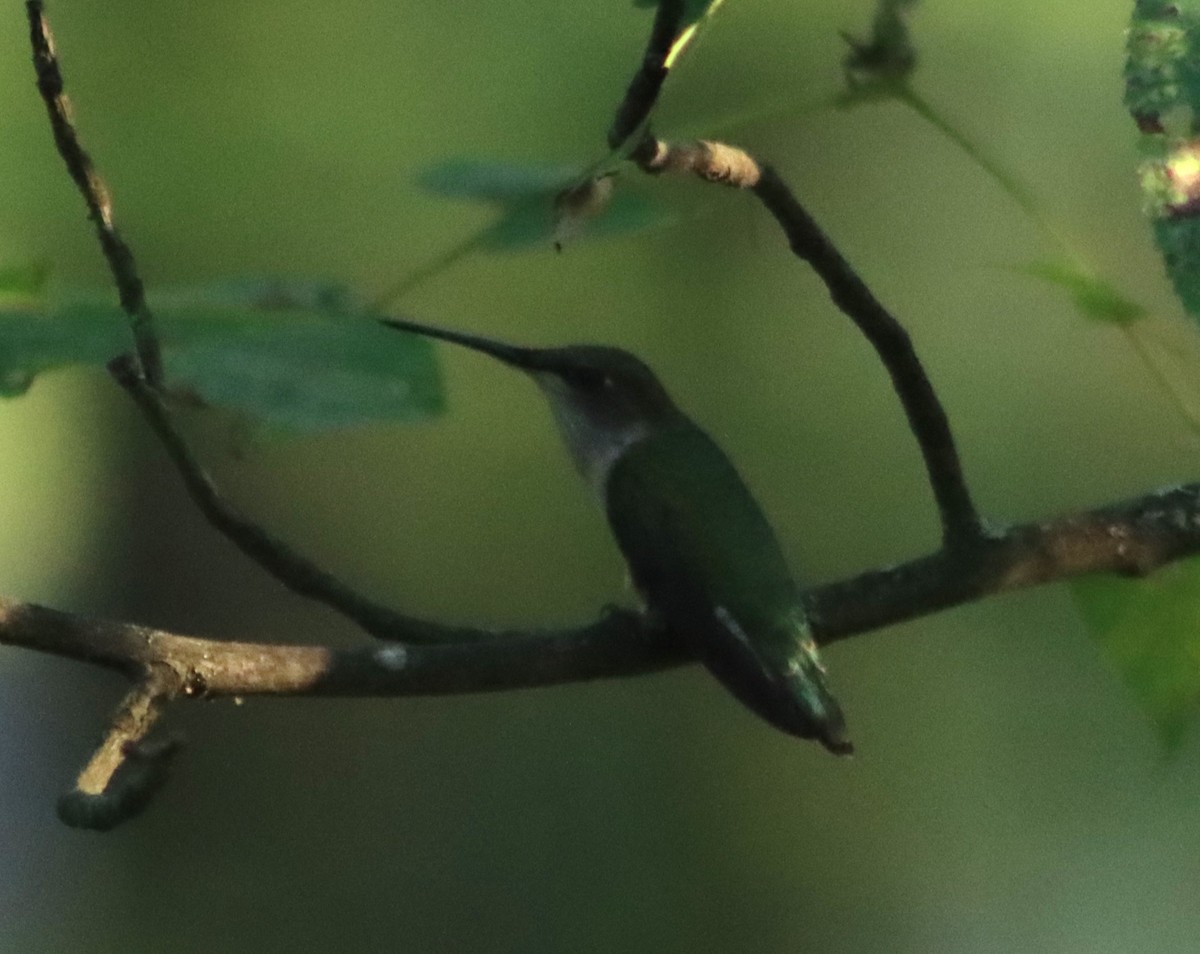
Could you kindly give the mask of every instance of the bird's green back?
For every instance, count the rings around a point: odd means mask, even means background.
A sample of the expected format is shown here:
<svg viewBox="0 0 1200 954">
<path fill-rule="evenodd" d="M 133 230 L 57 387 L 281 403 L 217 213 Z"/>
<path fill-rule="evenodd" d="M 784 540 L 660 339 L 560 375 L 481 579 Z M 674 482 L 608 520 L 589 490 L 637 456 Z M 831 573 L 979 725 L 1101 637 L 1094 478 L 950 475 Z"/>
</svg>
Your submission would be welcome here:
<svg viewBox="0 0 1200 954">
<path fill-rule="evenodd" d="M 634 445 L 614 466 L 608 478 L 606 500 L 607 515 L 639 588 L 653 608 L 677 620 L 695 620 L 721 607 L 769 650 L 770 643 L 793 640 L 789 618 L 799 609 L 799 594 L 775 535 L 755 500 L 723 451 L 699 428 L 685 420 Z"/>
<path fill-rule="evenodd" d="M 694 648 L 711 671 L 744 703 L 783 730 L 807 738 L 819 738 L 832 752 L 851 752 L 840 707 L 829 691 L 800 597 L 776 537 L 756 501 L 724 453 L 704 432 L 681 416 L 678 422 L 658 429 L 626 451 L 611 468 L 606 485 L 606 507 L 610 524 L 647 606 L 677 638 Z"/>
</svg>

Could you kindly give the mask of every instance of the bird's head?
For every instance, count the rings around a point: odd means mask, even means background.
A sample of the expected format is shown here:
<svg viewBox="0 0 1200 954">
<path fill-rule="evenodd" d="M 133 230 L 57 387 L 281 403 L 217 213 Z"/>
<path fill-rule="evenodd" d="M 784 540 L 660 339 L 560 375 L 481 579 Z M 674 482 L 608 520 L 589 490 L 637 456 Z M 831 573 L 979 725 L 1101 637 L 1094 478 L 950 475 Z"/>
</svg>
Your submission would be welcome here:
<svg viewBox="0 0 1200 954">
<path fill-rule="evenodd" d="M 575 345 L 552 348 L 533 348 L 512 345 L 489 338 L 428 326 L 405 319 L 383 319 L 388 327 L 454 343 L 489 355 L 532 376 L 549 400 L 556 420 L 579 471 L 601 493 L 609 469 L 622 452 L 657 430 L 683 418 L 654 373 L 639 358 L 619 348 L 593 345 Z"/>
</svg>

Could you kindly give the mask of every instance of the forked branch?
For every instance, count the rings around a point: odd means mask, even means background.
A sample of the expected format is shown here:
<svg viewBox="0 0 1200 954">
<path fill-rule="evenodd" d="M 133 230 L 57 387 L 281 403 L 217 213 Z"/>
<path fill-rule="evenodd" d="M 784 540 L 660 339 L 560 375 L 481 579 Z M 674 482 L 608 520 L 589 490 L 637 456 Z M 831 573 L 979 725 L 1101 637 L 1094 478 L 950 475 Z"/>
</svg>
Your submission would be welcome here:
<svg viewBox="0 0 1200 954">
<path fill-rule="evenodd" d="M 558 630 L 501 632 L 445 626 L 407 617 L 365 600 L 236 511 L 219 494 L 178 435 L 160 398 L 161 357 L 133 255 L 113 226 L 108 192 L 81 145 L 71 121 L 60 73 L 40 2 L 27 2 L 38 82 L 61 156 L 84 197 L 134 334 L 138 361 L 118 360 L 112 374 L 135 401 L 179 471 L 192 500 L 215 528 L 295 592 L 324 601 L 387 643 L 351 648 L 207 640 L 119 622 L 89 619 L 0 597 L 0 642 L 120 670 L 134 683 L 99 748 L 59 807 L 64 821 L 85 827 L 108 828 L 137 812 L 164 778 L 175 742 L 151 743 L 146 737 L 167 705 L 185 698 L 264 694 L 306 696 L 402 696 L 505 690 L 646 673 L 691 662 L 676 638 L 633 611 L 611 610 L 589 625 Z M 778 221 L 796 254 L 812 264 L 835 300 L 874 345 L 893 380 L 923 454 L 943 524 L 943 549 L 917 560 L 814 588 L 806 594 L 816 639 L 826 644 L 1000 592 L 1100 571 L 1139 575 L 1200 551 L 1200 483 L 1171 489 L 1122 503 L 1049 521 L 985 532 L 970 498 L 944 413 L 902 327 L 874 296 L 775 173 L 742 150 L 716 143 L 672 145 L 645 133 L 632 157 L 647 172 L 680 171 L 751 190 Z M 662 0 L 644 62 L 609 135 L 626 137 L 647 124 L 662 78 L 655 65 L 662 36 L 675 35 L 682 6 L 677 0 Z"/>
<path fill-rule="evenodd" d="M 151 671 L 171 671 L 174 698 L 254 695 L 339 696 L 421 696 L 538 687 L 653 672 L 691 662 L 668 632 L 655 629 L 638 613 L 613 609 L 591 625 L 557 630 L 496 632 L 487 643 L 420 646 L 403 642 L 404 631 L 394 633 L 399 641 L 346 649 L 305 645 L 231 642 L 190 637 L 128 623 L 90 619 L 0 597 L 0 642 L 118 670 L 140 684 Z M 1015 526 L 983 536 L 964 554 L 944 551 L 813 588 L 807 593 L 816 641 L 825 645 L 1000 593 L 1103 571 L 1138 577 L 1170 563 L 1200 553 L 1200 487 L 1200 483 L 1166 489 L 1131 500 L 1046 521 Z"/>
</svg>

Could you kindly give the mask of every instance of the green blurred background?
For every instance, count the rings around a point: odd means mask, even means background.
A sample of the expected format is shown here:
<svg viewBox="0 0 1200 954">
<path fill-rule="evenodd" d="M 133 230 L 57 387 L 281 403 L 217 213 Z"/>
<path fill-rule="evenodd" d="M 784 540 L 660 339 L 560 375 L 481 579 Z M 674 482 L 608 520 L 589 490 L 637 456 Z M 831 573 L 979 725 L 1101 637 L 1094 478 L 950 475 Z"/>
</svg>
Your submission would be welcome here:
<svg viewBox="0 0 1200 954">
<path fill-rule="evenodd" d="M 1194 952 L 1200 930 L 1200 772 L 1196 736 L 1170 761 L 1079 623 L 1063 586 L 993 599 L 842 644 L 827 654 L 860 754 L 845 762 L 774 732 L 745 713 L 701 671 L 480 698 L 345 702 L 288 700 L 182 706 L 169 719 L 191 741 L 174 779 L 145 817 L 105 837 L 66 830 L 52 812 L 123 689 L 119 679 L 59 660 L 0 650 L 0 951 L 463 951 Z M 83 136 L 112 185 L 119 220 L 151 285 L 253 274 L 328 276 L 376 292 L 489 221 L 486 209 L 432 198 L 412 185 L 417 169 L 450 155 L 566 163 L 594 157 L 649 23 L 624 0 L 569 4 L 554 0 L 472 6 L 387 0 L 348 4 L 61 0 L 49 7 Z M 669 85 L 659 128 L 702 132 L 727 115 L 775 110 L 774 118 L 738 128 L 737 140 L 775 161 L 883 298 L 904 318 L 951 414 L 979 503 L 998 521 L 1030 519 L 1196 477 L 1196 441 L 1117 331 L 1085 323 L 1062 296 L 1008 268 L 1051 253 L 1018 208 L 954 148 L 898 106 L 810 110 L 838 89 L 841 29 L 865 30 L 872 4 L 750 2 L 733 2 Z M 804 578 L 821 581 L 930 550 L 937 531 L 918 456 L 877 360 L 747 197 L 685 183 L 648 185 L 679 214 L 677 226 L 621 240 L 463 262 L 402 303 L 423 319 L 534 343 L 600 340 L 638 351 L 739 463 Z M 415 613 L 483 624 L 576 622 L 626 594 L 621 562 L 529 383 L 480 357 L 444 350 L 451 410 L 431 425 L 382 427 L 291 442 L 236 440 L 225 422 L 192 421 L 192 433 L 228 491 L 260 520 L 368 592 Z M 0 410 L 0 591 L 77 610 L 225 637 L 352 642 L 363 638 L 329 613 L 287 595 L 201 523 L 136 416 L 100 373 L 58 372 Z M 918 12 L 919 88 L 1039 192 L 1046 212 L 1114 284 L 1169 319 L 1178 315 L 1137 205 L 1134 131 L 1119 102 L 1127 0 L 928 2 Z M 62 285 L 105 288 L 106 273 L 33 89 L 22 6 L 10 3 L 0 33 L 0 261 L 50 260 Z"/>
</svg>

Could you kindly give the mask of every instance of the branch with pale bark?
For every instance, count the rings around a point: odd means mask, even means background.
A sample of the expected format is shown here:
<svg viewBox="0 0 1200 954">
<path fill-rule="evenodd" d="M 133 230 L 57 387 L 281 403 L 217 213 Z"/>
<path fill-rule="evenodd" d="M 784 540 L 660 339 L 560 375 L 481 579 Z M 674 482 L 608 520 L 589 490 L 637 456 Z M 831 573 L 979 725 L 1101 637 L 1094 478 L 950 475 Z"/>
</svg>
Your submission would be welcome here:
<svg viewBox="0 0 1200 954">
<path fill-rule="evenodd" d="M 351 648 L 214 640 L 115 621 L 92 619 L 0 597 L 0 642 L 117 670 L 133 683 L 98 749 L 58 808 L 62 819 L 73 825 L 104 830 L 138 813 L 161 783 L 178 745 L 172 740 L 152 742 L 148 735 L 169 705 L 185 699 L 257 695 L 390 697 L 508 690 L 651 673 L 693 662 L 680 639 L 637 611 L 612 608 L 588 625 L 550 630 L 493 631 L 424 621 L 377 605 L 287 546 L 225 501 L 180 437 L 161 398 L 158 348 L 134 256 L 113 227 L 110 198 L 72 123 L 48 26 L 39 0 L 27 2 L 37 78 L 61 157 L 86 202 L 133 333 L 134 355 L 112 362 L 113 377 L 135 402 L 179 473 L 190 497 L 212 526 L 291 590 L 332 606 L 382 642 Z M 879 302 L 775 172 L 736 147 L 707 142 L 670 145 L 649 134 L 648 123 L 664 74 L 657 59 L 678 23 L 680 3 L 662 4 L 645 59 L 615 119 L 613 137 L 648 130 L 630 157 L 647 173 L 682 172 L 750 190 L 774 216 L 794 252 L 818 271 L 833 299 L 875 347 L 896 388 L 922 452 L 942 523 L 943 546 L 932 555 L 812 588 L 804 595 L 818 643 L 827 644 L 1005 591 L 1102 571 L 1139 575 L 1200 551 L 1200 484 L 1172 488 L 1114 505 L 1037 523 L 992 529 L 984 524 L 973 505 L 944 411 L 902 325 Z"/>
<path fill-rule="evenodd" d="M 0 598 L 0 643 L 90 663 L 123 673 L 136 683 L 99 750 L 82 774 L 77 789 L 59 805 L 67 820 L 90 827 L 108 828 L 142 805 L 131 793 L 158 776 L 134 773 L 135 782 L 109 787 L 127 757 L 143 762 L 174 752 L 144 753 L 142 739 L 164 707 L 177 699 L 261 695 L 312 696 L 425 696 L 520 689 L 650 673 L 691 663 L 671 634 L 655 629 L 638 613 L 614 609 L 590 625 L 562 630 L 476 633 L 490 638 L 477 642 L 423 645 L 407 641 L 411 634 L 401 625 L 388 635 L 387 642 L 352 648 L 211 640 L 127 623 L 89 618 Z M 813 588 L 806 595 L 817 641 L 824 645 L 1006 591 L 1103 571 L 1139 576 L 1178 559 L 1200 553 L 1200 483 L 1170 489 L 1100 509 L 988 533 L 970 545 Z"/>
</svg>

